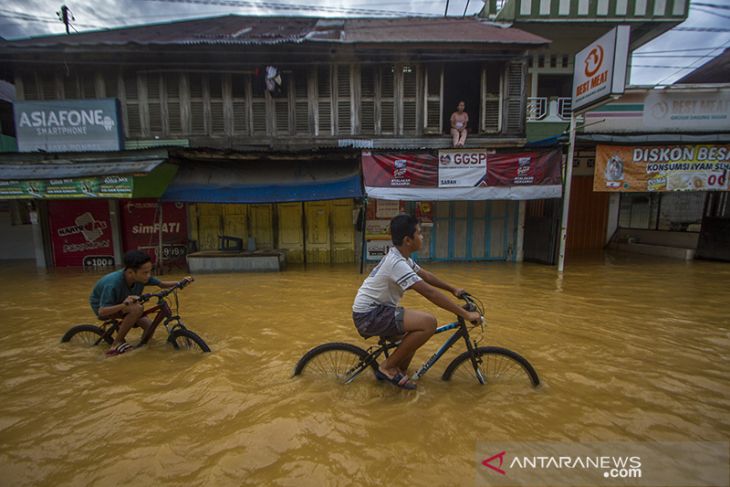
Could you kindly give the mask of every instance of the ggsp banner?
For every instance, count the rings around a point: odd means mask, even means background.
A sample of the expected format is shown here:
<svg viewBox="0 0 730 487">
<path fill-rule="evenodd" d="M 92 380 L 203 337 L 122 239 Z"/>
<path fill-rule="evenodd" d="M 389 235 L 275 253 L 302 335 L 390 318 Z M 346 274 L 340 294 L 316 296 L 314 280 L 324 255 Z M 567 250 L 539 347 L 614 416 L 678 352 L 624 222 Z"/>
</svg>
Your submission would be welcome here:
<svg viewBox="0 0 730 487">
<path fill-rule="evenodd" d="M 730 170 L 730 144 L 697 144 L 693 145 L 616 146 L 598 145 L 596 151 L 594 191 L 633 192 L 702 191 L 728 191 L 728 174 Z"/>
</svg>

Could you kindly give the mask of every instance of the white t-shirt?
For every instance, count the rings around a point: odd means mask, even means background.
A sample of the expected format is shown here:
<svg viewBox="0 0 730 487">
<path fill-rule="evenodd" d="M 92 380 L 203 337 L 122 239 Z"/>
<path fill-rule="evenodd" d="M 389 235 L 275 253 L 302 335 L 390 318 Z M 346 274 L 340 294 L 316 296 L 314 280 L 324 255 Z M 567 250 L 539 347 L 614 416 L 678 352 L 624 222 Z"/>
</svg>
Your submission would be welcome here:
<svg viewBox="0 0 730 487">
<path fill-rule="evenodd" d="M 392 247 L 387 255 L 383 257 L 379 263 L 365 280 L 361 286 L 356 296 L 353 307 L 353 312 L 363 313 L 368 312 L 377 306 L 382 305 L 398 306 L 405 291 L 414 284 L 422 280 L 416 273 L 421 269 L 411 258 L 406 259 L 396 247 Z"/>
</svg>

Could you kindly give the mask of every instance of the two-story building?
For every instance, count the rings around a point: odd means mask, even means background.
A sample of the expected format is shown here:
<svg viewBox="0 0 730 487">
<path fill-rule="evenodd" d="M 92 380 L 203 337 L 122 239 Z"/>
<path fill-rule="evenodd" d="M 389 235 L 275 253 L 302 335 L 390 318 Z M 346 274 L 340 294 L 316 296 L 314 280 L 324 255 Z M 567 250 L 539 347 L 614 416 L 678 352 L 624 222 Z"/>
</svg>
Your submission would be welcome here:
<svg viewBox="0 0 730 487">
<path fill-rule="evenodd" d="M 361 171 L 365 159 L 375 155 L 392 159 L 401 171 L 417 171 L 421 162 L 436 171 L 439 152 L 451 146 L 449 118 L 459 101 L 466 102 L 469 135 L 465 149 L 506 157 L 524 147 L 529 53 L 550 43 L 546 38 L 506 25 L 473 18 L 327 19 L 229 16 L 11 41 L 0 45 L 0 58 L 13 76 L 18 99 L 28 111 L 21 122 L 16 108 L 20 153 L 3 156 L 0 177 L 6 184 L 5 198 L 32 198 L 31 219 L 43 230 L 35 232 L 38 260 L 49 264 L 109 262 L 130 247 L 163 248 L 164 255 L 218 248 L 220 235 L 237 237 L 259 249 L 286 249 L 289 262 L 353 262 L 361 251 L 361 231 L 378 233 L 377 221 L 366 230 L 365 220 L 385 219 L 393 210 L 392 204 L 369 199 L 367 213 Z M 521 254 L 520 222 L 528 198 L 560 197 L 559 181 L 551 180 L 548 191 L 484 191 L 474 196 L 403 198 L 396 208 L 419 212 L 432 223 L 423 257 L 446 260 L 517 260 Z M 84 128 L 64 126 L 58 111 L 89 110 L 106 101 L 118 100 L 118 111 L 106 124 L 107 133 L 120 130 L 117 150 L 94 150 L 94 145 L 50 144 L 50 135 L 71 134 Z M 104 188 L 105 192 L 78 189 L 83 178 Z M 33 193 L 31 181 L 45 181 L 44 194 Z M 530 170 L 530 158 L 522 157 L 521 174 Z M 22 145 L 22 130 L 29 130 L 30 147 Z M 43 236 L 42 257 L 39 252 L 38 237 Z M 532 175 L 520 182 L 532 185 Z"/>
</svg>

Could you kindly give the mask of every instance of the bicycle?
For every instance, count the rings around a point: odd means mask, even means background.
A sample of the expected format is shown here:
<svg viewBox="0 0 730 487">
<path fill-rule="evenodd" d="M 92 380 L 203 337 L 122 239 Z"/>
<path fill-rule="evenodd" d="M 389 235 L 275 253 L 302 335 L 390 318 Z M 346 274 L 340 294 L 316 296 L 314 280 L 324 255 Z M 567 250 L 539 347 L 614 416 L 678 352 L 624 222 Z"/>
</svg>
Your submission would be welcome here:
<svg viewBox="0 0 730 487">
<path fill-rule="evenodd" d="M 539 386 L 540 380 L 536 371 L 529 361 L 517 353 L 505 348 L 490 346 L 478 346 L 480 340 L 484 338 L 485 327 L 483 303 L 466 292 L 459 297 L 466 302 L 464 307 L 469 311 L 477 311 L 482 316 L 481 325 L 482 334 L 479 339 L 472 340 L 469 334 L 469 329 L 463 318 L 458 317 L 457 321 L 436 328 L 435 335 L 452 330 L 457 330 L 417 371 L 410 379 L 415 381 L 423 377 L 444 354 L 448 350 L 463 337 L 467 350 L 452 360 L 443 373 L 442 380 L 449 381 L 457 375 L 464 374 L 476 379 L 480 385 L 502 382 L 506 382 L 515 378 L 519 380 L 524 375 L 534 387 Z M 400 340 L 386 337 L 380 337 L 378 344 L 366 349 L 347 343 L 337 342 L 326 343 L 313 348 L 304 354 L 295 367 L 293 375 L 318 375 L 333 378 L 343 384 L 350 384 L 365 370 L 370 369 L 374 375 L 378 368 L 377 358 L 383 355 L 387 358 L 390 351 L 400 345 Z"/>
<path fill-rule="evenodd" d="M 163 324 L 168 333 L 167 343 L 171 344 L 175 349 L 194 350 L 205 352 L 210 352 L 210 348 L 200 336 L 185 327 L 179 314 L 179 303 L 176 290 L 184 288 L 188 281 L 180 281 L 174 286 L 157 293 L 150 293 L 141 295 L 138 302 L 142 304 L 153 298 L 158 298 L 157 304 L 151 308 L 144 311 L 143 316 L 157 313 L 148 329 L 143 335 L 138 346 L 144 345 L 150 340 L 160 323 Z M 118 329 L 121 323 L 121 319 L 116 317 L 104 320 L 101 326 L 87 324 L 75 325 L 66 332 L 61 339 L 62 343 L 72 342 L 89 346 L 98 346 L 101 342 L 105 342 L 110 346 L 113 342 L 113 335 Z M 175 298 L 175 313 L 173 314 L 172 308 L 166 299 L 172 293 Z"/>
</svg>

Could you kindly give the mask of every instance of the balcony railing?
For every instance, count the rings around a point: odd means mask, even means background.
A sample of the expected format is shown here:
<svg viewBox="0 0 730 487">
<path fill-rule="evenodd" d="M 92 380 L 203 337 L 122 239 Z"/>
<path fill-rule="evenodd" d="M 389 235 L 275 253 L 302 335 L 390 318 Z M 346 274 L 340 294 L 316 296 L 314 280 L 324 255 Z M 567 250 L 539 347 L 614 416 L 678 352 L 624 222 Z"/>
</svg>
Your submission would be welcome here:
<svg viewBox="0 0 730 487">
<path fill-rule="evenodd" d="M 531 122 L 541 121 L 546 122 L 560 122 L 569 120 L 571 115 L 572 107 L 572 99 L 569 97 L 529 97 L 527 104 L 527 120 Z"/>
</svg>

